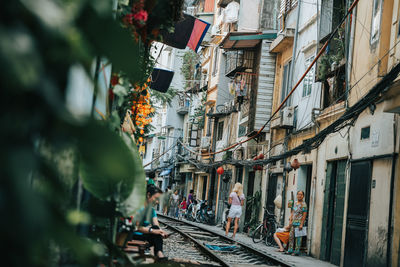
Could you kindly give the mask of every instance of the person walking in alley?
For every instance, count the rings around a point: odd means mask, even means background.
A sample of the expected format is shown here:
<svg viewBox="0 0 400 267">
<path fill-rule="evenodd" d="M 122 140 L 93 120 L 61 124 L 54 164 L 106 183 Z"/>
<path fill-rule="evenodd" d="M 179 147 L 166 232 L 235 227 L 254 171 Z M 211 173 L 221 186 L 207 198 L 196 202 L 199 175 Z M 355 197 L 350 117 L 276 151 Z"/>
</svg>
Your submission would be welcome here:
<svg viewBox="0 0 400 267">
<path fill-rule="evenodd" d="M 225 235 L 228 236 L 229 231 L 231 224 L 232 219 L 234 219 L 234 229 L 233 233 L 232 238 L 235 238 L 236 233 L 238 229 L 239 224 L 239 220 L 242 214 L 242 205 L 243 207 L 245 197 L 243 193 L 243 187 L 241 183 L 236 183 L 230 195 L 229 194 L 229 199 L 228 201 L 231 206 L 228 216 L 228 221 L 226 227 L 226 231 Z"/>
<path fill-rule="evenodd" d="M 171 195 L 170 202 L 170 216 L 175 217 L 179 216 L 178 215 L 179 199 L 178 190 L 175 190 L 173 194 Z"/>
<path fill-rule="evenodd" d="M 304 191 L 297 191 L 297 201 L 294 203 L 291 211 L 290 220 L 292 222 L 292 226 L 290 230 L 289 239 L 289 248 L 287 253 L 298 256 L 300 253 L 300 248 L 303 235 L 297 234 L 302 231 L 307 214 L 307 206 L 303 199 L 304 199 Z M 294 252 L 292 251 L 294 247 Z"/>
<path fill-rule="evenodd" d="M 186 197 L 183 197 L 183 198 L 179 206 L 180 211 L 179 215 L 179 219 L 182 219 L 185 214 L 186 214 L 187 204 Z"/>
<path fill-rule="evenodd" d="M 172 192 L 171 193 L 171 188 L 169 185 L 165 191 L 163 198 L 163 202 L 164 206 L 163 209 L 163 213 L 164 215 L 168 215 L 169 214 L 170 206 L 170 200 Z"/>
<path fill-rule="evenodd" d="M 189 205 L 193 203 L 193 196 L 194 190 L 190 190 L 190 192 L 188 196 L 188 200 L 187 198 L 188 203 L 187 204 Z"/>
</svg>

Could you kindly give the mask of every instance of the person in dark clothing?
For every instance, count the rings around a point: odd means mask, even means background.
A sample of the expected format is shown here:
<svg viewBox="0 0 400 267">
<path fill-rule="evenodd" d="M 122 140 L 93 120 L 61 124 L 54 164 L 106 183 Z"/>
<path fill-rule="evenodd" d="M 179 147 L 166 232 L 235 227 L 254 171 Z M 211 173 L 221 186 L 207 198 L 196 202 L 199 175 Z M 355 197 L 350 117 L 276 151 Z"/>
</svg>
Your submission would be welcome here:
<svg viewBox="0 0 400 267">
<path fill-rule="evenodd" d="M 192 204 L 194 199 L 193 200 L 193 196 L 194 190 L 190 190 L 190 192 L 188 196 L 188 205 Z"/>
<path fill-rule="evenodd" d="M 149 178 L 147 182 L 147 185 L 155 185 L 155 181 L 154 180 L 155 176 L 155 172 L 153 171 L 148 174 L 148 178 Z"/>
<path fill-rule="evenodd" d="M 153 206 L 162 193 L 161 189 L 160 189 L 154 185 L 148 185 L 147 188 L 145 207 L 140 210 L 138 217 L 139 219 L 136 224 L 137 229 L 132 235 L 132 239 L 136 240 L 147 241 L 152 246 L 154 246 L 154 252 L 156 257 L 160 260 L 165 258 L 163 252 L 163 238 L 167 238 L 167 233 L 160 228 L 156 212 Z"/>
</svg>

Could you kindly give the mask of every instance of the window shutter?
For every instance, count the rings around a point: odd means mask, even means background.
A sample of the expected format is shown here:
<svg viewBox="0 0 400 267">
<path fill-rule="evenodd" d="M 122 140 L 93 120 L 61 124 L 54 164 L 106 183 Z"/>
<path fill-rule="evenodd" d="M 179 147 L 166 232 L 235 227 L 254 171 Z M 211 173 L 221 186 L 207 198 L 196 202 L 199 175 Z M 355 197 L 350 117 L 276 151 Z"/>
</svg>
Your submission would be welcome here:
<svg viewBox="0 0 400 267">
<path fill-rule="evenodd" d="M 285 14 L 286 1 L 288 0 L 281 0 L 280 7 L 280 12 L 279 17 L 280 17 L 284 14 Z"/>
</svg>

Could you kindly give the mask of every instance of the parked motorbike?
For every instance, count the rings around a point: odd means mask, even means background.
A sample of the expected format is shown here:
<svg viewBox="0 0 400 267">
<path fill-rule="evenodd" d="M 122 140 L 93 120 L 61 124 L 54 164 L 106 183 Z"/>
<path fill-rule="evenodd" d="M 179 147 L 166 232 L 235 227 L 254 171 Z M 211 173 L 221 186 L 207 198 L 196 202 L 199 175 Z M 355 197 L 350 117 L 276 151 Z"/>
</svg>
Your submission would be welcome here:
<svg viewBox="0 0 400 267">
<path fill-rule="evenodd" d="M 208 206 L 208 204 L 207 200 L 203 200 L 205 201 L 200 201 L 199 208 L 196 214 L 196 221 L 207 224 L 214 225 L 215 221 L 215 216 L 213 212 L 211 207 Z"/>
<path fill-rule="evenodd" d="M 231 206 L 227 201 L 224 201 L 224 203 L 226 206 L 223 212 L 222 217 L 222 226 L 223 230 L 226 230 L 226 226 L 228 221 L 228 217 L 230 209 L 230 205 Z M 233 231 L 233 227 L 230 227 L 230 231 Z"/>
<path fill-rule="evenodd" d="M 196 213 L 197 209 L 196 208 L 198 204 L 197 200 L 194 200 L 188 207 L 184 216 L 187 220 L 191 221 L 195 221 L 196 217 Z"/>
</svg>

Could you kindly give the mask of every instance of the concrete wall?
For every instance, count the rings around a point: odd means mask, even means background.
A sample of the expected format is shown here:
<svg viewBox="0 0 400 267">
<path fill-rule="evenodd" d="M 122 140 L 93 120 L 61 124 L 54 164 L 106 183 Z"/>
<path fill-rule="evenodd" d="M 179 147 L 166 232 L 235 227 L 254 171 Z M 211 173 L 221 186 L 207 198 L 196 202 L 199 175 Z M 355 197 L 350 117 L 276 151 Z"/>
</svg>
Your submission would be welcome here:
<svg viewBox="0 0 400 267">
<path fill-rule="evenodd" d="M 259 30 L 260 26 L 261 1 L 259 0 L 248 0 L 246 1 L 240 1 L 239 19 L 238 24 L 238 31 L 241 32 L 255 32 Z"/>
<path fill-rule="evenodd" d="M 279 5 L 280 1 L 278 0 L 264 0 L 263 3 L 262 9 L 260 26 L 261 30 L 266 31 L 274 30 L 274 31 L 278 30 L 278 26 L 279 22 L 278 21 Z"/>
<path fill-rule="evenodd" d="M 390 190 L 390 183 L 392 160 L 393 159 L 389 158 L 385 159 L 374 160 L 372 172 L 372 183 L 373 185 L 375 180 L 375 187 L 371 186 L 370 207 L 368 237 L 367 266 L 375 267 L 386 266 L 388 229 L 389 211 L 389 200 L 388 193 Z"/>
<path fill-rule="evenodd" d="M 317 50 L 317 43 L 316 41 L 318 33 L 317 20 L 317 6 L 315 1 L 315 5 L 310 5 L 313 1 L 305 3 L 300 2 L 300 9 L 299 28 L 297 46 L 295 54 L 296 56 L 293 69 L 293 73 L 292 88 L 302 76 L 308 67 L 309 63 L 306 64 L 306 60 L 313 56 L 315 58 Z M 303 91 L 304 81 L 298 87 L 292 96 L 291 100 L 292 106 L 297 106 L 297 125 L 296 130 L 307 128 L 312 126 L 312 108 L 320 108 L 321 100 L 321 84 L 313 81 L 311 95 L 303 96 Z M 315 65 L 312 70 L 315 74 Z"/>
<path fill-rule="evenodd" d="M 366 110 L 360 115 L 355 124 L 350 130 L 351 142 L 350 148 L 354 159 L 369 157 L 393 153 L 394 140 L 393 135 L 393 114 L 383 112 L 383 103 L 377 105 L 373 115 L 369 109 Z M 370 126 L 370 138 L 361 140 L 361 128 L 365 127 Z"/>
</svg>

